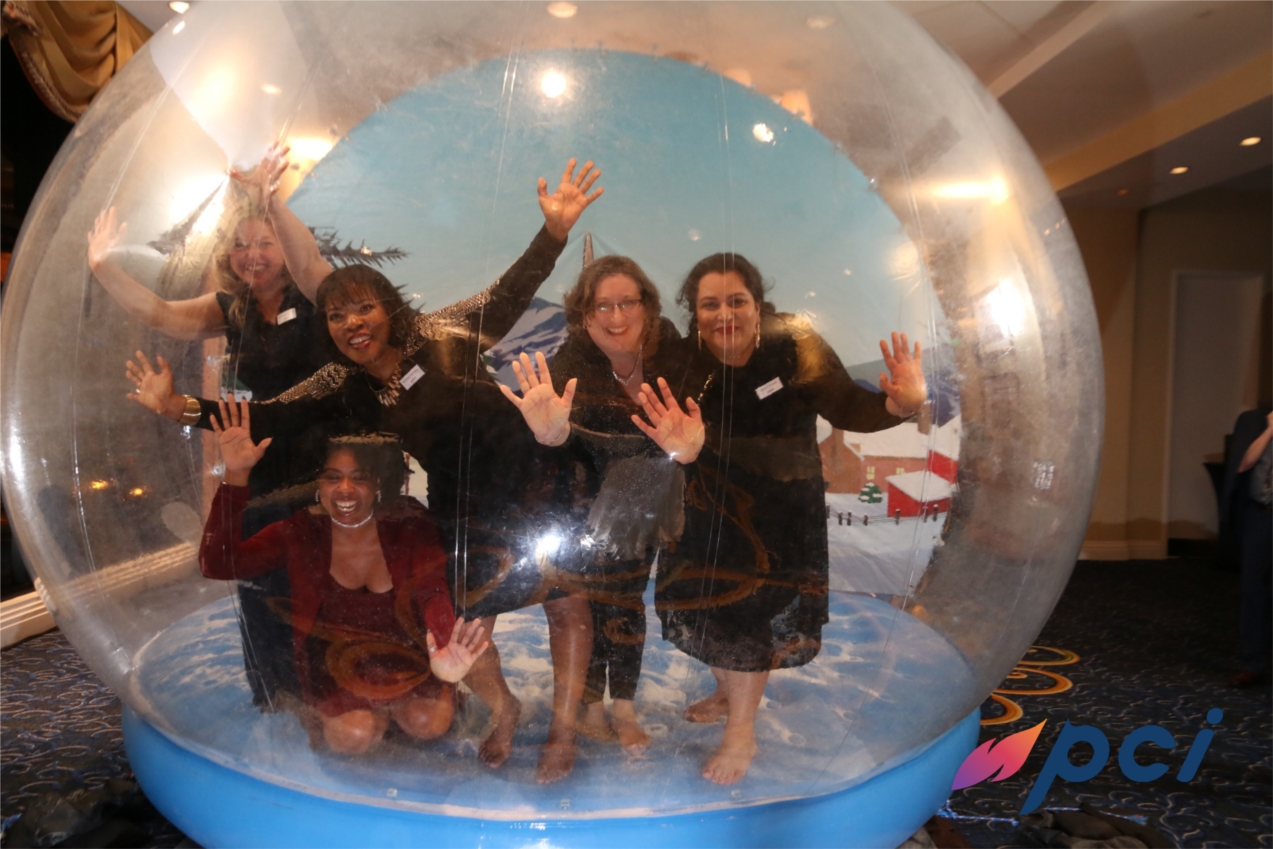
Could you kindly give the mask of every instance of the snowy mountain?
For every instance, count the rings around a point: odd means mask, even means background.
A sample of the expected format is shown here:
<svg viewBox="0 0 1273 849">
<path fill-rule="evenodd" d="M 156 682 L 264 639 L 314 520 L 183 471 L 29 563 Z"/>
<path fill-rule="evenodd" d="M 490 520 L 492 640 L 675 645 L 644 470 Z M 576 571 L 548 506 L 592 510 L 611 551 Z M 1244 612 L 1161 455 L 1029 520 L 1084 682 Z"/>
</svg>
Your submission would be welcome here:
<svg viewBox="0 0 1273 849">
<path fill-rule="evenodd" d="M 540 298 L 535 298 L 527 310 L 504 338 L 483 356 L 488 369 L 498 381 L 514 389 L 519 388 L 510 365 L 520 353 L 525 352 L 532 355 L 536 352 L 543 352 L 550 363 L 556 352 L 567 339 L 567 325 L 563 307 Z"/>
</svg>

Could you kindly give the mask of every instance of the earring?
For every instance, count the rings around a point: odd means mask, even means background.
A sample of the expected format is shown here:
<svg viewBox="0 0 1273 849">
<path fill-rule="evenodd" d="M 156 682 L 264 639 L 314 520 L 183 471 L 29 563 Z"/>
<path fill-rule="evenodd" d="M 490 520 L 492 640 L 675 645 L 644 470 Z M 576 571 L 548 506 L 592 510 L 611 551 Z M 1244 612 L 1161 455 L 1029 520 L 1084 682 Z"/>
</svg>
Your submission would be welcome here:
<svg viewBox="0 0 1273 849">
<path fill-rule="evenodd" d="M 755 347 L 757 350 L 760 346 L 761 336 L 761 328 L 759 320 L 756 328 Z"/>
<path fill-rule="evenodd" d="M 321 503 L 320 493 L 316 490 L 315 497 L 315 502 L 317 503 Z"/>
<path fill-rule="evenodd" d="M 376 495 L 376 503 L 380 503 L 382 499 L 382 494 L 379 490 Z"/>
<path fill-rule="evenodd" d="M 697 330 L 697 340 L 698 350 L 701 351 L 702 347 L 702 337 L 701 330 Z"/>
</svg>

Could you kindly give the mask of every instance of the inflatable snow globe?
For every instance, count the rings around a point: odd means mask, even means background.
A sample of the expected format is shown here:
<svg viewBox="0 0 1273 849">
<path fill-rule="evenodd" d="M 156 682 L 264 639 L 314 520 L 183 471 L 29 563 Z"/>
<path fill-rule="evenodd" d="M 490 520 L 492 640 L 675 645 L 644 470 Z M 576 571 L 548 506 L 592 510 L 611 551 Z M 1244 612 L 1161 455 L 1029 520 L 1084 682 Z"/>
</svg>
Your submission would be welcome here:
<svg viewBox="0 0 1273 849">
<path fill-rule="evenodd" d="M 1103 417 L 1099 338 L 1081 261 L 1060 206 L 1026 144 L 974 77 L 903 14 L 883 4 L 202 3 L 155 35 L 82 117 L 46 178 L 17 248 L 4 310 L 3 429 L 7 503 L 47 604 L 69 639 L 124 702 L 129 759 L 154 804 L 200 845 L 898 845 L 940 807 L 977 736 L 978 707 L 1032 642 L 1067 582 L 1087 521 Z"/>
</svg>

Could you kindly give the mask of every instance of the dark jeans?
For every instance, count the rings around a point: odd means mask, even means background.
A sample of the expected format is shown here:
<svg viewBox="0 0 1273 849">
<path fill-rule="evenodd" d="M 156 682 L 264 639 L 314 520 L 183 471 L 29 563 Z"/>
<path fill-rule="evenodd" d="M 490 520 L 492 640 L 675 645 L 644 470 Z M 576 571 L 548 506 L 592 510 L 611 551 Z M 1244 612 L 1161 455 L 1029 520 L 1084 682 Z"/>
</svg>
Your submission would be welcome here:
<svg viewBox="0 0 1273 849">
<path fill-rule="evenodd" d="M 1245 671 L 1264 673 L 1270 664 L 1271 646 L 1271 623 L 1273 619 L 1273 513 L 1252 500 L 1243 508 L 1240 527 L 1241 575 L 1241 587 L 1242 593 L 1239 625 L 1241 669 Z"/>
</svg>

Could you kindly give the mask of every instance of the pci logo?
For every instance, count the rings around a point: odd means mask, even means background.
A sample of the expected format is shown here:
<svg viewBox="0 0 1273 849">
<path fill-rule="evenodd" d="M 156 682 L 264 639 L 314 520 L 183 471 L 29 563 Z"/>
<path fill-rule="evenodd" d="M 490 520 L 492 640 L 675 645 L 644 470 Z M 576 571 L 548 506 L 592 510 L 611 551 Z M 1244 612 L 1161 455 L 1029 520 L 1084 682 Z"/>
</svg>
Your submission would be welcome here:
<svg viewBox="0 0 1273 849">
<path fill-rule="evenodd" d="M 1089 781 L 1103 770 L 1111 753 L 1107 736 L 1094 726 L 1072 725 L 1066 720 L 1020 813 L 1024 815 L 1036 810 L 1045 798 L 1053 781 L 1058 777 L 1071 782 Z M 968 787 L 985 780 L 1002 781 L 1018 772 L 1033 748 L 1047 720 L 1031 728 L 1008 736 L 999 741 L 986 741 L 967 757 L 960 767 L 953 782 L 952 791 Z M 1136 758 L 1138 747 L 1147 742 L 1166 750 L 1177 748 L 1176 738 L 1160 725 L 1146 725 L 1126 735 L 1118 750 L 1118 765 L 1124 776 L 1135 783 L 1154 781 L 1170 770 L 1168 763 L 1141 763 Z M 1194 778 L 1215 732 L 1205 726 L 1195 735 L 1175 779 L 1184 784 Z M 1076 766 L 1070 759 L 1070 749 L 1081 741 L 1093 747 L 1093 757 L 1086 763 Z M 1221 708 L 1211 708 L 1206 715 L 1206 723 L 1217 725 L 1224 719 Z"/>
</svg>

